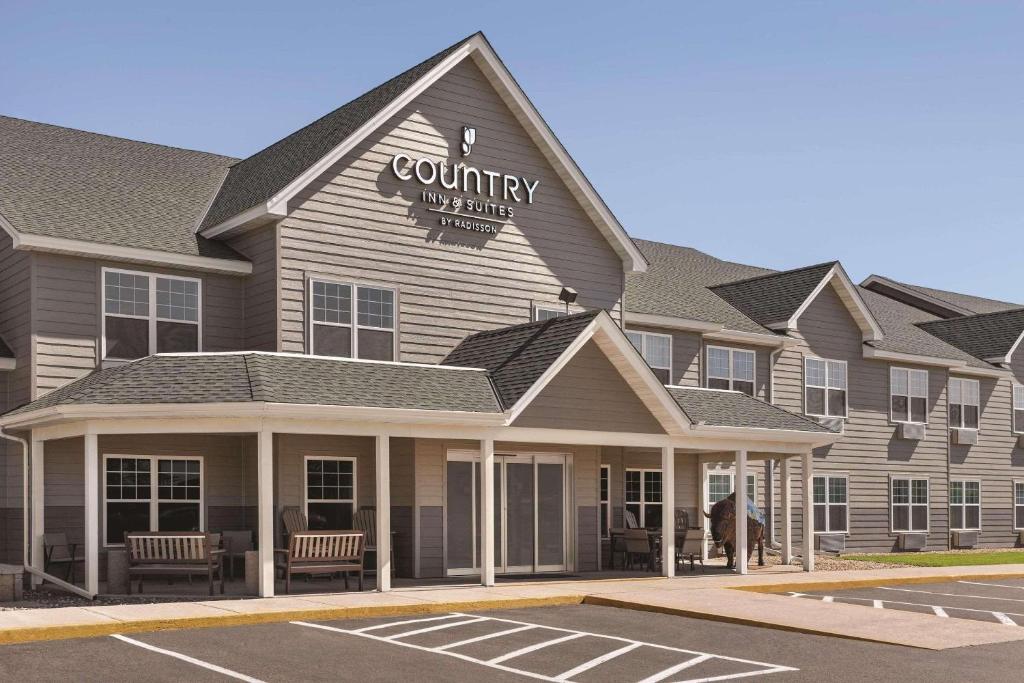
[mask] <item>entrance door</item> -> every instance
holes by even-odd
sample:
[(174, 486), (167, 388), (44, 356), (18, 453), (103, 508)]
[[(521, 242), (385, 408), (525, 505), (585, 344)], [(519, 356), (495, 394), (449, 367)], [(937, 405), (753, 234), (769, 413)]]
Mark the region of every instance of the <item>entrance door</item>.
[[(568, 567), (567, 518), (567, 471), (565, 455), (531, 454), (495, 454), (495, 573), (530, 573), (540, 571), (563, 571)], [(471, 575), (480, 573), (480, 474), (479, 455), (469, 452), (450, 452), (447, 459), (446, 480), (446, 566), (448, 575)]]

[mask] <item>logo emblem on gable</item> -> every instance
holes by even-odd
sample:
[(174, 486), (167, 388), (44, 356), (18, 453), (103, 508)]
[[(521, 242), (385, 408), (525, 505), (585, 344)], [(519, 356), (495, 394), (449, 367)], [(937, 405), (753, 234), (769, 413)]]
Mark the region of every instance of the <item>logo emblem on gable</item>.
[(472, 150), (472, 147), (476, 140), (476, 132), (475, 128), (468, 126), (463, 126), (462, 131), (462, 139), (461, 148), (462, 156), (469, 156)]

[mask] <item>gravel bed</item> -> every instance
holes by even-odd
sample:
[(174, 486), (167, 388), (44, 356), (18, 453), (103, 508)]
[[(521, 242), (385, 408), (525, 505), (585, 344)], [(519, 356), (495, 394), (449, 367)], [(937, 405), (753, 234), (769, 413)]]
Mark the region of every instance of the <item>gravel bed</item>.
[(215, 598), (191, 596), (164, 596), (158, 597), (141, 595), (125, 596), (98, 596), (92, 600), (73, 594), (61, 591), (46, 589), (26, 589), (23, 593), (23, 599), (16, 602), (0, 603), (0, 611), (11, 611), (28, 609), (74, 607), (103, 606), (110, 606), (130, 604), (151, 604), (195, 601), (200, 599), (205, 601)]

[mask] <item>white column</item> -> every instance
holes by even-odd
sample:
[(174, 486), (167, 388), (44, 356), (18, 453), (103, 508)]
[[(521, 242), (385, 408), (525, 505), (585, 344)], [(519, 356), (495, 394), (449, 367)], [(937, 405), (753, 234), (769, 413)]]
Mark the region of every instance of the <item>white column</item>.
[(84, 492), (85, 508), (84, 512), (85, 564), (85, 589), (89, 592), (95, 594), (99, 592), (99, 529), (100, 525), (99, 506), (99, 471), (98, 438), (96, 434), (88, 433), (84, 437)]
[(747, 450), (736, 451), (735, 485), (736, 511), (735, 519), (736, 527), (735, 535), (736, 543), (735, 569), (736, 574), (747, 574)]
[(662, 446), (662, 552), (663, 576), (671, 578), (675, 576), (675, 474), (674, 467), (675, 459), (674, 448), (670, 446)]
[(257, 436), (257, 504), (259, 577), (258, 582), (260, 597), (273, 597), (275, 592), (274, 545), (274, 519), (275, 515), (273, 497), (273, 431), (261, 430)]
[(792, 499), (790, 458), (785, 456), (782, 460), (780, 481), (781, 497), (781, 556), (783, 565), (789, 565), (792, 560)]
[[(31, 566), (41, 572), (45, 566), (43, 536), (45, 528), (44, 511), (45, 506), (44, 467), (44, 441), (32, 439), (31, 443), (30, 456), (30, 498), (23, 503), (30, 506), (31, 520), (28, 539), (31, 555)], [(38, 586), (43, 580), (33, 575), (31, 579), (33, 586)]]
[(813, 454), (810, 450), (802, 455), (802, 469), (803, 485), (802, 489), (803, 501), (803, 567), (805, 571), (810, 572), (814, 570), (814, 555), (813, 550), (814, 540), (813, 517)]
[(384, 592), (391, 590), (391, 526), (390, 511), (391, 507), (390, 490), (390, 437), (386, 434), (381, 434), (376, 437), (376, 520), (377, 558), (376, 569), (377, 591)]
[(481, 582), (483, 586), (493, 586), (495, 582), (495, 559), (494, 548), (495, 542), (494, 527), (495, 523), (494, 508), (494, 443), (492, 439), (483, 439), (481, 443), (481, 497), (480, 501), (481, 509), (481, 526), (480, 541), (482, 545), (481, 552)]
[(700, 463), (698, 469), (700, 478), (698, 499), (700, 527), (703, 540), (701, 546), (702, 563), (709, 560), (709, 546), (708, 521), (704, 514), (705, 511), (710, 512), (710, 506), (708, 503), (708, 473), (706, 463)]

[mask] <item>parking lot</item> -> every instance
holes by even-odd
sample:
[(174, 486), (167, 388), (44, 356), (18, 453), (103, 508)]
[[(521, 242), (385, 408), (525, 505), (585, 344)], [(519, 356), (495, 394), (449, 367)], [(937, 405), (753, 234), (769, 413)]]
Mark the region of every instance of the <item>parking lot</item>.
[(962, 580), (939, 583), (896, 585), (842, 590), (822, 591), (790, 592), (791, 597), (832, 602), (863, 605), (877, 609), (891, 609), (931, 614), (939, 618), (970, 619), (1004, 624), (1008, 626), (1024, 626), (1024, 579), (1007, 578), (992, 580)]
[(947, 680), (955, 671), (969, 672), (969, 681), (1006, 681), (1017, 675), (1024, 648), (1022, 643), (971, 647), (936, 652), (606, 607), (572, 606), (370, 619), (282, 623), (226, 628), (188, 629), (0, 646), (0, 680), (37, 681), (73, 680), (80, 681), (144, 680), (148, 681), (376, 681), (403, 680), (430, 681), (578, 681), (582, 683), (733, 680), (746, 678), (769, 681), (860, 681), (873, 677), (888, 681), (893, 674), (893, 662), (899, 662), (901, 681)]

